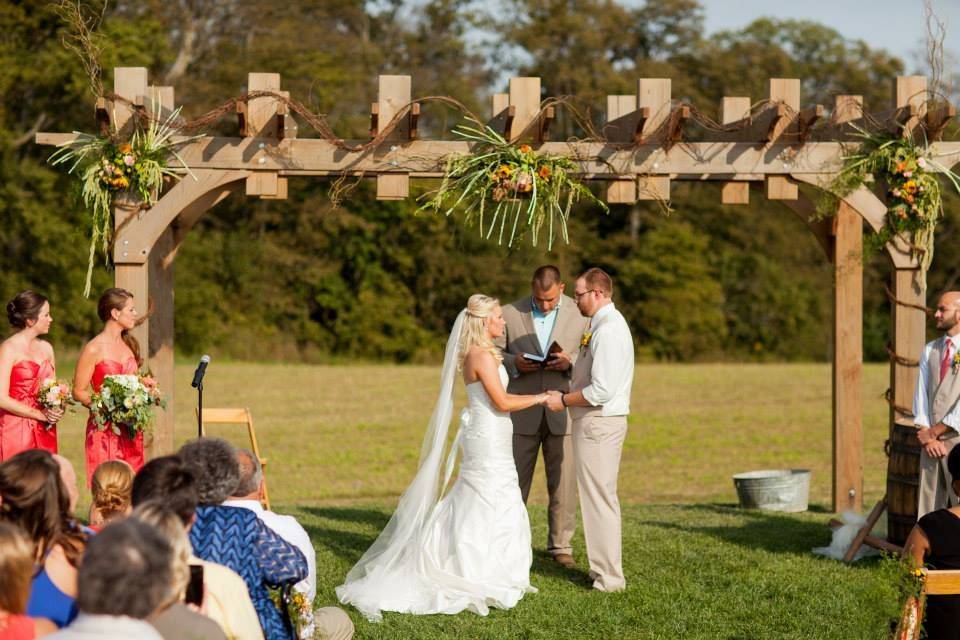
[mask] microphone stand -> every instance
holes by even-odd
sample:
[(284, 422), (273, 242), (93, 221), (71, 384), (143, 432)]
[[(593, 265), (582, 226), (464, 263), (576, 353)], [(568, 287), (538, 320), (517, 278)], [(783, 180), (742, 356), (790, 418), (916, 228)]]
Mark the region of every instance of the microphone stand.
[(197, 386), (198, 398), (198, 407), (197, 411), (198, 427), (198, 438), (203, 438), (203, 424), (202, 420), (203, 404), (203, 384), (202, 379)]

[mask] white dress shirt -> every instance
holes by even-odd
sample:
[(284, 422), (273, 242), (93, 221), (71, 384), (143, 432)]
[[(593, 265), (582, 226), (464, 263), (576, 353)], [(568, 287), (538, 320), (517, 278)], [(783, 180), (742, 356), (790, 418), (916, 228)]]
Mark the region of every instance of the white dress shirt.
[(143, 620), (123, 616), (95, 615), (80, 613), (70, 625), (46, 637), (52, 640), (128, 640), (132, 639), (143, 640), (164, 640), (152, 625)]
[(629, 414), (631, 392), (634, 369), (634, 352), (631, 332), (624, 317), (611, 302), (600, 309), (591, 319), (589, 331), (592, 335), (588, 346), (592, 355), (591, 379), (590, 384), (581, 390), (584, 398), (593, 406), (602, 406), (602, 416), (623, 416)]
[[(918, 379), (913, 402), (914, 424), (918, 427), (931, 427), (931, 417), (930, 395), (929, 391), (931, 387), (935, 388), (939, 384), (940, 362), (930, 362), (931, 351), (937, 339), (925, 345), (919, 364)], [(954, 405), (943, 419), (942, 423), (960, 432), (960, 401)], [(944, 336), (952, 343), (951, 354), (956, 354), (960, 348), (960, 335), (955, 336)]]
[(245, 508), (254, 512), (263, 523), (287, 542), (296, 547), (302, 552), (308, 562), (308, 577), (293, 586), (299, 591), (306, 594), (312, 604), (316, 594), (316, 553), (308, 534), (305, 530), (293, 516), (287, 516), (265, 510), (259, 501), (255, 500), (231, 499), (222, 503), (226, 506)]

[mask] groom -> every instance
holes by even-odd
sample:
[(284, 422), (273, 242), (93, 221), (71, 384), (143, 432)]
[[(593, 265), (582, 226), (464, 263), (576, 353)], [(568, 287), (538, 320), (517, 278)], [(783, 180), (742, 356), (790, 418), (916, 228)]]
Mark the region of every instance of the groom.
[(555, 412), (569, 408), (573, 420), (572, 431), (574, 457), (580, 496), (581, 512), (593, 587), (606, 592), (621, 591), (626, 587), (622, 566), (621, 517), (617, 491), (617, 476), (626, 433), (634, 366), (633, 340), (624, 316), (615, 307), (612, 300), (613, 279), (600, 268), (591, 268), (576, 279), (574, 295), (581, 313), (590, 318), (590, 326), (582, 336), (580, 353), (573, 370), (570, 392), (552, 394), (547, 405)]
[[(538, 394), (550, 390), (568, 390), (571, 370), (576, 358), (580, 337), (586, 326), (586, 319), (580, 314), (574, 301), (565, 295), (560, 272), (555, 266), (547, 265), (538, 268), (533, 275), (531, 295), (502, 308), (506, 326), (504, 334), (497, 342), (511, 377), (507, 392), (514, 394)], [(539, 405), (525, 410), (511, 413), (514, 428), (513, 449), (523, 502), (527, 503), (538, 454), (542, 447), (549, 495), (549, 529), (547, 547), (556, 562), (567, 567), (574, 566), (571, 541), (576, 525), (576, 479), (570, 433), (570, 422), (567, 412), (553, 413)], [(552, 356), (541, 363), (523, 356), (524, 352), (536, 358)]]

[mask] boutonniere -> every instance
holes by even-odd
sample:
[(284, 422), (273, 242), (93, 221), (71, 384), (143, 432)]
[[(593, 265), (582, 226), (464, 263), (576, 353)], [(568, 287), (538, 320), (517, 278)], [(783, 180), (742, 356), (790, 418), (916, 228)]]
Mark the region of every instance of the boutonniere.
[(953, 356), (951, 369), (953, 374), (956, 375), (960, 370), (960, 350)]
[[(593, 333), (590, 331), (585, 331), (581, 337), (580, 346), (582, 348), (588, 347), (590, 343)], [(960, 355), (960, 352), (957, 353)]]

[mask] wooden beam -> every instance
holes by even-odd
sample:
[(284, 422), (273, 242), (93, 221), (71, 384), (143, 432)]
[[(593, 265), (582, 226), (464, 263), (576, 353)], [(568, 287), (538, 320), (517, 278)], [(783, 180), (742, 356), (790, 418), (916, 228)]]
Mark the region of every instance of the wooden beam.
[[(725, 97), (721, 101), (721, 124), (726, 125), (742, 122), (750, 118), (751, 102), (749, 97)], [(721, 204), (729, 204), (744, 205), (749, 204), (750, 182), (731, 182), (723, 182), (721, 190)], [(741, 129), (735, 137), (742, 140), (747, 131)]]
[[(148, 80), (147, 68), (143, 67), (119, 67), (114, 69), (114, 93), (127, 100), (134, 103), (147, 92)], [(122, 136), (127, 136), (131, 133), (133, 124), (133, 110), (130, 105), (123, 102), (117, 102), (113, 107), (114, 129)]]
[[(265, 96), (247, 100), (246, 129), (246, 135), (253, 137), (272, 138), (279, 137), (277, 117), (279, 107), (282, 103), (277, 98), (270, 96)], [(286, 93), (281, 91), (281, 78), (279, 73), (248, 73), (247, 92), (268, 91), (280, 94)]]
[(769, 200), (796, 200), (799, 196), (798, 183), (787, 176), (773, 175), (768, 175), (765, 182), (766, 190), (766, 195)]
[(111, 135), (111, 113), (113, 109), (113, 102), (103, 97), (98, 97), (96, 101), (95, 110), (95, 118), (98, 134), (105, 137)]
[[(769, 99), (773, 105), (771, 112), (771, 123), (767, 133), (767, 144), (782, 139), (796, 141), (797, 130), (797, 116), (800, 109), (800, 80), (788, 78), (772, 78), (769, 82)], [(766, 191), (768, 199), (775, 200), (795, 200), (798, 196), (798, 186), (786, 176), (768, 175), (766, 179)], [(786, 157), (793, 158), (789, 153)]]
[[(672, 107), (672, 81), (668, 78), (640, 78), (637, 87), (637, 106), (641, 113), (649, 113), (644, 119), (643, 130), (645, 139), (659, 145), (670, 144), (670, 136), (674, 133), (668, 130)], [(677, 146), (669, 146), (655, 154), (658, 159), (651, 161), (650, 171), (635, 171), (641, 175), (638, 179), (637, 194), (638, 200), (644, 201), (655, 200), (670, 200), (670, 177), (661, 168), (660, 157)]]
[(530, 135), (529, 129), (534, 125), (540, 111), (541, 99), (541, 79), (537, 77), (511, 77), (509, 83), (509, 104), (515, 109), (506, 138), (510, 141), (517, 141)]
[(925, 126), (928, 140), (938, 140), (942, 139), (943, 132), (950, 120), (956, 117), (956, 106), (950, 103), (946, 103), (932, 109), (928, 109), (925, 120)]
[(555, 118), (556, 112), (555, 107), (549, 106), (544, 111), (541, 117), (538, 125), (539, 129), (536, 142), (541, 143), (548, 139), (550, 127)]
[(415, 103), (411, 105), (408, 126), (408, 140), (415, 140), (419, 138), (419, 120), (421, 113), (421, 103)]
[[(834, 254), (834, 230), (833, 219), (817, 217), (816, 207), (813, 201), (801, 192), (797, 200), (785, 200), (781, 203), (794, 213), (803, 221), (814, 236), (824, 253), (825, 259), (832, 262)], [(751, 185), (747, 182), (739, 183), (725, 183), (728, 184), (738, 184)]]
[[(604, 134), (610, 142), (628, 143), (632, 142), (637, 128), (642, 127), (642, 123), (636, 124), (637, 115), (637, 95), (608, 95), (607, 99), (606, 124), (603, 130)], [(611, 204), (634, 204), (637, 200), (637, 177), (633, 175), (625, 175), (611, 181), (606, 188), (606, 201)]]
[(862, 378), (863, 276), (862, 217), (849, 205), (841, 200), (836, 215), (836, 232), (833, 258), (834, 274), (833, 391), (833, 511), (853, 510), (860, 512), (863, 506), (862, 461)]
[(817, 121), (823, 118), (825, 111), (825, 106), (818, 104), (801, 110), (798, 117), (799, 127), (799, 139), (802, 144), (808, 139)]
[(927, 78), (923, 76), (898, 76), (895, 81), (893, 95), (893, 107), (903, 115), (894, 125), (904, 137), (911, 136), (920, 124), (921, 120), (926, 114), (927, 88)]
[[(387, 128), (412, 101), (412, 78), (408, 75), (380, 75), (379, 80), (378, 106), (379, 118), (376, 134), (382, 134)], [(409, 196), (409, 172), (378, 173), (377, 178), (377, 200), (403, 200)], [(404, 143), (410, 141), (410, 116), (396, 120), (396, 127), (388, 137), (388, 141), (395, 144)], [(382, 152), (378, 148), (377, 155)]]

